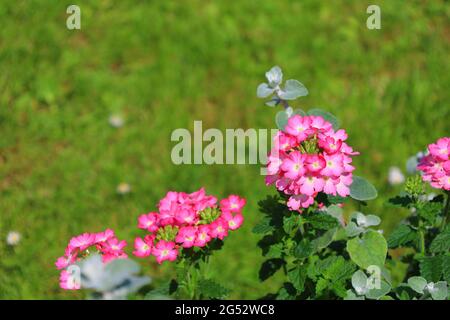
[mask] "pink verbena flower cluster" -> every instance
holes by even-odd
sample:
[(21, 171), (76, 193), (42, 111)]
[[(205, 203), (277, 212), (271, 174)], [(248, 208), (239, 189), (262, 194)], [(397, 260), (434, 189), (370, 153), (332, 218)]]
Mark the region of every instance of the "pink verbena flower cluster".
[(450, 137), (444, 137), (437, 140), (437, 142), (429, 145), (428, 148), (429, 154), (421, 159), (417, 167), (422, 173), (422, 179), (425, 181), (430, 183), (432, 187), (449, 191), (450, 189)]
[(80, 289), (79, 282), (75, 281), (67, 270), (67, 268), (88, 255), (94, 250), (102, 255), (102, 262), (106, 263), (119, 258), (127, 258), (127, 254), (123, 250), (127, 244), (126, 241), (121, 241), (117, 239), (113, 230), (108, 229), (103, 232), (95, 233), (86, 233), (73, 237), (70, 241), (65, 251), (65, 255), (58, 258), (55, 264), (58, 270), (62, 270), (60, 277), (60, 287), (67, 290), (75, 290)]
[(334, 131), (331, 124), (319, 116), (306, 116), (294, 115), (289, 119), (284, 131), (279, 131), (275, 137), (274, 146), (269, 154), (266, 181), (267, 185), (275, 185), (277, 189), (290, 197), (286, 205), (292, 210), (297, 210), (301, 212), (302, 208), (307, 208), (313, 204), (316, 196), (320, 192), (336, 196), (337, 195), (344, 197), (350, 194), (349, 186), (353, 183), (352, 173), (355, 168), (351, 165), (353, 155), (359, 154), (344, 142), (348, 136), (344, 129)]
[(180, 248), (204, 247), (213, 239), (217, 238), (222, 240), (227, 236), (229, 231), (238, 229), (243, 222), (242, 208), (246, 205), (246, 200), (235, 195), (231, 195), (227, 198), (220, 201), (220, 207), (217, 206), (217, 197), (205, 194), (204, 187), (197, 191), (189, 194), (182, 192), (168, 192), (166, 196), (160, 200), (158, 207), (159, 211), (141, 215), (138, 219), (138, 227), (151, 232), (146, 237), (135, 239), (135, 250), (133, 254), (139, 257), (155, 256), (158, 264), (166, 260), (173, 261), (177, 259)]

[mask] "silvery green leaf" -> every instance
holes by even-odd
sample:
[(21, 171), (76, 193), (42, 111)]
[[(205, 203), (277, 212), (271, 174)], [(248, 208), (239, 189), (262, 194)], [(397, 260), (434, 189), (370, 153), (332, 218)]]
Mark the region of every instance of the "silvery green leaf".
[(284, 111), (279, 111), (276, 115), (275, 121), (278, 128), (282, 131), (284, 131), (284, 129), (288, 121), (289, 117), (287, 113), (283, 110)]
[(295, 109), (293, 112), (294, 115), (306, 116), (306, 113), (301, 109)]
[(366, 294), (368, 290), (367, 285), (368, 279), (366, 275), (363, 271), (359, 270), (353, 274), (351, 281), (353, 287), (358, 295), (364, 295)]
[(367, 220), (365, 215), (360, 212), (356, 212), (355, 217), (356, 217), (356, 221), (358, 225), (358, 226), (362, 227), (366, 227), (367, 225)]
[(355, 175), (353, 175), (353, 181), (350, 187), (350, 195), (353, 199), (357, 200), (362, 201), (372, 200), (376, 198), (378, 194), (376, 189), (370, 182), (363, 178)]
[(288, 100), (293, 100), (298, 98), (299, 97), (308, 95), (308, 91), (304, 85), (298, 81), (293, 79), (289, 79), (291, 80), (287, 80), (283, 89), (279, 91), (278, 95), (281, 99)]
[(274, 66), (265, 74), (267, 81), (268, 79), (269, 87), (274, 88), (281, 84), (282, 78), (283, 76), (281, 68), (277, 66)]
[(386, 281), (382, 280), (380, 282), (380, 288), (377, 288), (369, 289), (366, 294), (366, 297), (369, 299), (377, 300), (384, 296), (391, 291), (391, 287)]
[(343, 299), (346, 300), (365, 300), (364, 296), (358, 296), (351, 290), (347, 290), (347, 296)]
[(365, 229), (356, 225), (357, 224), (351, 221), (348, 224), (345, 228), (346, 235), (349, 237), (354, 237), (364, 232), (365, 230)]
[(274, 90), (275, 89), (270, 88), (268, 84), (266, 83), (261, 83), (257, 88), (257, 97), (262, 98), (266, 98), (273, 94)]
[(378, 216), (374, 215), (367, 215), (366, 218), (366, 222), (368, 227), (371, 226), (376, 226), (380, 224), (381, 223), (381, 219)]
[(286, 113), (289, 119), (293, 114), (293, 110), (292, 107), (287, 107), (285, 110)]
[(448, 293), (447, 282), (443, 281), (440, 281), (435, 284), (434, 284), (432, 289), (428, 289), (434, 301), (435, 300), (446, 300), (448, 295)]
[(412, 156), (407, 160), (406, 165), (407, 172), (411, 174), (415, 174), (417, 171), (417, 167), (418, 163), (417, 156)]
[(326, 212), (337, 219), (337, 220), (341, 222), (343, 218), (343, 212), (342, 208), (337, 205), (332, 205), (326, 208)]
[(407, 282), (411, 289), (412, 289), (418, 293), (423, 294), (424, 292), (425, 287), (427, 286), (427, 282), (424, 278), (416, 276), (409, 278)]
[(277, 98), (274, 98), (272, 99), (264, 104), (266, 104), (266, 105), (270, 107), (274, 107), (278, 105), (280, 102), (281, 101)]

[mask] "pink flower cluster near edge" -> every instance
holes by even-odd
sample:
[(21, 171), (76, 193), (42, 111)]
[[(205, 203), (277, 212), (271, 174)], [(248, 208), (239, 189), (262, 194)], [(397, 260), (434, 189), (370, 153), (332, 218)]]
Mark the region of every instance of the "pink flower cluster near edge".
[(326, 121), (321, 116), (306, 116), (294, 115), (289, 119), (284, 131), (279, 131), (275, 137), (275, 145), (269, 154), (268, 173), (266, 184), (270, 185), (274, 184), (278, 190), (290, 196), (287, 204), (290, 209), (299, 211), (312, 205), (318, 193), (322, 192), (330, 195), (346, 197), (350, 192), (349, 188), (352, 183), (352, 173), (354, 169), (352, 165), (352, 156), (360, 154), (344, 142), (348, 136), (344, 129), (334, 131), (331, 123)]
[(434, 143), (429, 145), (428, 148), (429, 154), (421, 159), (417, 167), (422, 173), (422, 177), (424, 181), (429, 182), (432, 187), (445, 190), (450, 191), (450, 137), (444, 137), (439, 139)]
[(197, 247), (201, 248), (207, 245), (211, 240), (216, 238), (223, 240), (230, 231), (238, 229), (242, 224), (244, 219), (241, 212), (247, 201), (236, 195), (232, 195), (220, 201), (220, 206), (217, 205), (217, 198), (206, 194), (202, 187), (199, 191), (188, 193), (171, 191), (158, 203), (158, 212), (151, 212), (138, 217), (138, 227), (151, 233), (143, 238), (136, 238), (134, 255), (140, 257), (154, 256), (159, 264), (166, 260), (173, 261), (177, 259), (180, 250), (186, 248)]
[(76, 281), (67, 270), (69, 266), (84, 258), (94, 250), (102, 255), (102, 259), (105, 264), (115, 259), (122, 258), (127, 258), (127, 254), (124, 252), (124, 248), (127, 244), (126, 241), (121, 241), (117, 239), (113, 230), (108, 229), (103, 232), (95, 233), (86, 233), (73, 237), (70, 241), (65, 251), (65, 255), (58, 258), (55, 264), (58, 270), (62, 270), (60, 276), (60, 287), (67, 290), (75, 290), (80, 289), (80, 285), (79, 281)]

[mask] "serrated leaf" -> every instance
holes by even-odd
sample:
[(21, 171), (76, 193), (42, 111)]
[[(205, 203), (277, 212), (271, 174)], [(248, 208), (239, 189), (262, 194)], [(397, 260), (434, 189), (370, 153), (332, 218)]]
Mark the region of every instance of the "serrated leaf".
[(313, 245), (306, 239), (302, 239), (297, 245), (294, 250), (294, 256), (299, 259), (303, 259), (308, 257), (313, 253), (314, 249)]
[(278, 244), (271, 245), (268, 250), (267, 254), (265, 256), (268, 258), (280, 258), (282, 257), (283, 249), (283, 244), (281, 243), (276, 243)]
[(277, 300), (294, 300), (296, 297), (297, 292), (293, 285), (290, 283), (284, 283), (282, 287), (279, 291), (277, 295)]
[(446, 229), (448, 230), (443, 231), (442, 233), (438, 234), (432, 242), (430, 247), (430, 251), (433, 253), (449, 252), (450, 250), (450, 230)]
[(288, 278), (291, 282), (298, 292), (298, 294), (302, 293), (304, 289), (304, 286), (307, 275), (307, 266), (305, 265), (300, 265), (295, 267), (288, 272)]
[(391, 248), (396, 248), (402, 246), (410, 245), (415, 241), (417, 240), (417, 232), (409, 226), (404, 224), (400, 224), (390, 235), (387, 242), (388, 242), (388, 247)]
[(376, 189), (370, 182), (363, 178), (358, 176), (353, 175), (353, 181), (350, 187), (350, 196), (354, 199), (359, 201), (363, 201), (372, 200), (376, 198), (378, 194)]
[(226, 297), (229, 293), (229, 290), (221, 285), (210, 279), (202, 279), (204, 280), (200, 280), (198, 284), (198, 288), (201, 294), (205, 297), (213, 299), (222, 299)]
[(425, 257), (421, 258), (419, 266), (420, 266), (420, 268), (421, 276), (425, 278), (426, 280), (431, 282), (435, 282), (439, 281), (443, 272), (443, 260), (441, 256), (433, 256), (431, 257)]
[(442, 262), (443, 276), (444, 280), (448, 283), (450, 283), (450, 256), (447, 255), (442, 257)]
[(288, 234), (289, 234), (295, 230), (297, 230), (299, 226), (299, 222), (300, 218), (298, 214), (296, 213), (294, 213), (289, 216), (287, 216), (283, 217), (283, 230)]
[(298, 81), (293, 79), (288, 79), (290, 80), (287, 80), (283, 89), (283, 90), (279, 91), (278, 95), (281, 99), (286, 100), (293, 100), (298, 98), (299, 97), (308, 95), (308, 91), (304, 85)]
[(382, 267), (384, 265), (387, 253), (387, 245), (386, 241), (380, 233), (370, 230), (361, 237), (363, 238), (353, 238), (347, 242), (347, 250), (353, 262), (363, 269), (367, 269), (369, 266), (374, 265)]
[(270, 225), (271, 218), (267, 218), (262, 220), (256, 225), (254, 227), (252, 230), (253, 233), (258, 234), (262, 234), (272, 232), (274, 229), (274, 227)]
[(409, 278), (407, 282), (410, 288), (414, 290), (416, 292), (422, 294), (424, 294), (424, 288), (425, 288), (427, 284), (427, 280), (422, 277), (415, 276), (410, 278)]
[(328, 230), (339, 226), (339, 221), (334, 217), (330, 215), (318, 212), (307, 215), (304, 216), (305, 222), (310, 224), (315, 228), (323, 230)]
[(261, 281), (265, 281), (266, 280), (278, 271), (285, 263), (284, 259), (280, 259), (274, 258), (276, 259), (271, 259), (267, 260), (262, 264), (260, 269), (259, 272), (259, 277)]
[(274, 93), (274, 89), (269, 87), (270, 86), (266, 83), (261, 83), (257, 88), (257, 97), (260, 98), (266, 98), (273, 94)]
[(312, 108), (314, 109), (310, 109), (307, 113), (309, 115), (319, 116), (321, 117), (328, 122), (330, 122), (331, 123), (333, 128), (335, 131), (339, 129), (339, 120), (332, 114), (331, 113), (321, 109), (317, 108)]

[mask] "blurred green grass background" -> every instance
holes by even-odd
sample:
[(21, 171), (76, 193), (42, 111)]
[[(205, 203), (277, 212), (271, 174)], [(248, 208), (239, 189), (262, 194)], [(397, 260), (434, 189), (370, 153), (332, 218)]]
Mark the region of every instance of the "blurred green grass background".
[[(80, 298), (80, 293), (66, 293), (58, 288), (58, 273), (54, 267), (54, 260), (62, 254), (70, 237), (86, 231), (97, 232), (109, 227), (132, 245), (135, 236), (144, 234), (136, 227), (138, 214), (155, 209), (156, 202), (169, 190), (193, 191), (202, 186), (220, 198), (232, 193), (247, 197), (244, 227), (227, 238), (224, 249), (212, 259), (214, 276), (233, 291), (232, 298), (257, 298), (277, 287), (279, 279), (258, 282), (258, 270), (262, 259), (252, 227), (259, 220), (257, 201), (274, 192), (265, 186), (258, 165), (172, 165), (170, 133), (177, 128), (193, 129), (193, 120), (203, 120), (203, 128), (273, 128), (276, 109), (267, 108), (255, 95), (256, 86), (264, 80), (264, 72), (274, 65), (282, 66), (286, 77), (301, 80), (311, 93), (294, 104), (302, 108), (321, 107), (337, 115), (350, 135), (349, 143), (362, 154), (356, 159), (357, 173), (370, 179), (379, 190), (381, 197), (369, 204), (368, 212), (381, 215), (386, 233), (407, 213), (384, 207), (385, 200), (400, 189), (387, 185), (387, 171), (392, 164), (404, 168), (406, 159), (440, 136), (449, 134), (449, 71), (450, 6), (444, 1), (377, 1), (382, 11), (382, 30), (368, 30), (366, 8), (374, 1), (111, 1), (76, 1), (81, 8), (81, 30), (66, 30), (68, 1), (1, 1), (0, 6), (0, 267), (0, 299)], [(156, 285), (173, 275), (173, 265), (157, 266), (153, 259), (141, 260), (145, 272), (153, 277)], [(9, 230), (17, 230), (23, 235), (20, 244), (13, 248), (6, 245), (5, 238)], [(115, 129), (107, 124), (110, 114), (121, 114), (125, 120), (123, 128)], [(116, 188), (122, 181), (130, 184), (133, 192), (124, 196), (117, 195)]]

